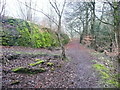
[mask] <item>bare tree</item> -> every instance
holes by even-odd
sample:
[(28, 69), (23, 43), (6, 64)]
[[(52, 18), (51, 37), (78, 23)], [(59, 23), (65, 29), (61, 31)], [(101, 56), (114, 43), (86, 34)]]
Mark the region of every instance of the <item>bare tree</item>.
[[(36, 2), (31, 1), (33, 0), (28, 0), (24, 2), (19, 2), (21, 1), (17, 0), (18, 3), (19, 15), (22, 19), (30, 21), (33, 21), (35, 16), (35, 12), (33, 12), (32, 8), (28, 8), (31, 7), (35, 7), (33, 8), (36, 9)], [(34, 5), (34, 3), (35, 3), (35, 4)], [(24, 5), (23, 6), (23, 4), (24, 4)], [(30, 7), (28, 7), (28, 6), (29, 6)]]
[(1, 17), (5, 15), (5, 12), (6, 0), (0, 0), (0, 17), (3, 18)]
[(61, 29), (62, 17), (64, 9), (66, 4), (66, 0), (64, 0), (64, 2), (62, 6), (62, 7), (61, 11), (57, 4), (56, 0), (55, 1), (51, 1), (49, 0), (50, 5), (52, 6), (56, 13), (58, 17), (58, 30), (57, 34), (58, 36), (58, 40), (62, 50), (62, 54), (61, 55), (62, 61), (65, 57), (66, 59), (65, 50), (63, 44), (61, 40)]

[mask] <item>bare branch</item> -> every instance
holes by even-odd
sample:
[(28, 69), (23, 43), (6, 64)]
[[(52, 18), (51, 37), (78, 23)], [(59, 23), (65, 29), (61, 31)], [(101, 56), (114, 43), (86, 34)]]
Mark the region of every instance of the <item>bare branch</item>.
[(109, 5), (113, 8), (114, 8), (113, 4), (111, 3), (107, 0), (106, 0)]
[(26, 17), (19, 3), (19, 0), (17, 0), (18, 4), (19, 4), (20, 10), (23, 16), (26, 18)]
[(96, 18), (103, 23), (109, 25), (114, 26), (114, 25), (103, 21), (100, 19), (95, 15)]
[(55, 6), (57, 5), (53, 5), (53, 3), (49, 0), (49, 2), (54, 9), (57, 14), (60, 15), (60, 14), (57, 8)]
[(74, 29), (73, 29), (76, 33), (80, 34), (80, 32)]
[(31, 7), (27, 5), (26, 5), (20, 1), (18, 0), (18, 1), (27, 7), (30, 8), (35, 11), (42, 13), (44, 15), (54, 23), (58, 26), (58, 25), (54, 20), (49, 17), (49, 15), (45, 14), (41, 9), (41, 11)]
[[(3, 2), (2, 1), (0, 2), (1, 4), (2, 10), (1, 8), (0, 15), (1, 16), (5, 9), (6, 1), (7, 0), (3, 0)], [(2, 4), (3, 3), (3, 6)]]
[(59, 10), (57, 5), (56, 0), (55, 1), (54, 3), (56, 8), (57, 9), (59, 14), (60, 14), (60, 10)]
[(64, 0), (64, 2), (62, 10), (60, 14), (61, 16), (62, 14), (63, 13), (66, 2), (66, 0)]

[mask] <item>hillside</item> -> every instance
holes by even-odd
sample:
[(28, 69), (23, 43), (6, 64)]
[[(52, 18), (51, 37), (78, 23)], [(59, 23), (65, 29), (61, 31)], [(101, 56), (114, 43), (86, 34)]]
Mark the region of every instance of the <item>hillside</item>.
[[(26, 21), (21, 19), (7, 18), (2, 19), (4, 20), (0, 20), (4, 26), (3, 31), (1, 33), (2, 41), (1, 39), (2, 43), (0, 43), (4, 46), (23, 46), (37, 48), (42, 48), (55, 47), (59, 46), (59, 43), (57, 37), (57, 33), (55, 31), (49, 30), (51, 29), (44, 27), (40, 27), (39, 25), (29, 22), (31, 21)], [(61, 37), (63, 44), (67, 44), (69, 40), (69, 37), (65, 34), (63, 33), (61, 34), (62, 38)]]

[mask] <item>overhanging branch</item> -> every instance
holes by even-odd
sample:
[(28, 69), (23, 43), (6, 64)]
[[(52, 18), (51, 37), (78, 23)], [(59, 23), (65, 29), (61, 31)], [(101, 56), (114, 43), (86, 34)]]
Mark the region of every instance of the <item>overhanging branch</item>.
[(100, 19), (95, 15), (96, 18), (103, 23), (109, 25), (114, 26), (114, 25), (101, 20), (102, 19)]

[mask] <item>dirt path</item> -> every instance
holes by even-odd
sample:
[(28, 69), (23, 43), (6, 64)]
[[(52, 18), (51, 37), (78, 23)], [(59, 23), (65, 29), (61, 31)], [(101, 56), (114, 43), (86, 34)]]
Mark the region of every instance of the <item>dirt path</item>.
[(89, 52), (91, 50), (84, 47), (85, 46), (80, 45), (78, 40), (74, 40), (76, 41), (72, 41), (67, 45), (66, 45), (65, 49), (66, 47), (66, 53), (69, 58), (70, 56), (71, 61), (69, 63), (69, 67), (70, 65), (73, 69), (75, 74), (74, 80), (75, 84), (75, 87), (80, 88), (91, 88), (98, 87), (97, 83), (98, 81), (97, 75), (93, 69), (92, 66), (93, 63), (91, 61), (95, 58), (91, 56)]

